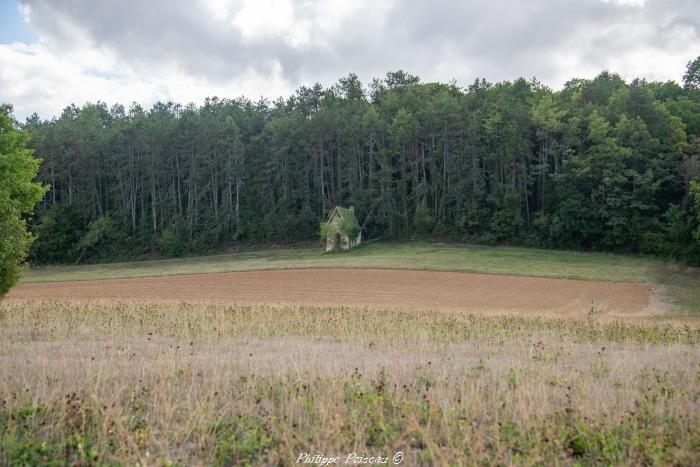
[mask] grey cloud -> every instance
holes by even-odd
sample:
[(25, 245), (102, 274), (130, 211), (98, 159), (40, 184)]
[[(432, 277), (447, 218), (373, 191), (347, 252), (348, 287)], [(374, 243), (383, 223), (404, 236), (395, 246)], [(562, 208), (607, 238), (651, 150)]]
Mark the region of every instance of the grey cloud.
[[(329, 49), (316, 44), (297, 49), (277, 36), (245, 43), (235, 28), (210, 17), (206, 9), (187, 0), (155, 1), (21, 0), (32, 8), (32, 24), (40, 35), (60, 47), (71, 47), (70, 39), (60, 25), (59, 17), (83, 30), (96, 45), (112, 52), (125, 61), (147, 71), (153, 63), (172, 63), (191, 76), (213, 81), (234, 79), (250, 68), (263, 75), (268, 74), (276, 62), (281, 65), (285, 79), (294, 86), (315, 81), (328, 83), (353, 70), (364, 79), (382, 75), (390, 69), (402, 68), (429, 79), (470, 81), (480, 75), (495, 81), (533, 75), (550, 84), (563, 76), (573, 77), (577, 70), (565, 69), (558, 57), (571, 53), (597, 69), (616, 65), (616, 54), (646, 47), (674, 51), (682, 28), (700, 46), (700, 10), (693, 0), (650, 0), (640, 7), (600, 1), (565, 2), (558, 0), (506, 1), (397, 1), (384, 13), (368, 8), (345, 20)], [(653, 34), (648, 37), (625, 38), (626, 27), (636, 24), (647, 25)], [(455, 61), (452, 76), (435, 76), (435, 68), (450, 70), (450, 61)], [(299, 2), (296, 15), (304, 15), (315, 3)], [(377, 19), (375, 27), (367, 26), (369, 17)]]
[[(610, 54), (621, 52), (615, 49), (616, 41), (628, 46), (642, 47), (666, 41), (665, 46), (670, 50), (677, 46), (670, 37), (660, 37), (661, 34), (645, 38), (646, 43), (627, 44), (624, 37), (624, 28), (631, 24), (640, 23), (653, 25), (665, 15), (670, 15), (676, 20), (684, 22), (696, 22), (700, 16), (699, 10), (693, 8), (692, 1), (662, 2), (650, 2), (642, 8), (598, 1), (568, 2), (546, 0), (522, 2), (492, 1), (487, 4), (470, 2), (463, 3), (441, 0), (397, 6), (394, 23), (405, 25), (406, 42), (418, 37), (417, 42), (424, 41), (435, 46), (442, 44), (456, 51), (473, 66), (472, 73), (476, 76), (486, 75), (490, 79), (511, 79), (518, 76), (537, 76), (547, 81), (568, 70), (561, 70), (562, 64), (557, 61), (556, 54), (588, 53), (589, 59), (595, 57), (595, 67), (604, 67), (612, 62)], [(584, 43), (589, 40), (594, 44), (597, 39), (601, 39), (601, 46), (586, 50)], [(607, 32), (610, 27), (613, 31), (612, 36)], [(699, 37), (695, 29), (695, 41)]]

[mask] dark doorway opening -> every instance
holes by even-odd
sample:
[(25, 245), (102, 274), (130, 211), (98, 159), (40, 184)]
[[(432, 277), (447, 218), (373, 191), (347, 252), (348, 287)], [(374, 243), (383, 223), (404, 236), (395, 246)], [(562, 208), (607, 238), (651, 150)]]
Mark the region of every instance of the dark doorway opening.
[(341, 242), (341, 238), (340, 233), (336, 233), (334, 237), (334, 249), (340, 249)]

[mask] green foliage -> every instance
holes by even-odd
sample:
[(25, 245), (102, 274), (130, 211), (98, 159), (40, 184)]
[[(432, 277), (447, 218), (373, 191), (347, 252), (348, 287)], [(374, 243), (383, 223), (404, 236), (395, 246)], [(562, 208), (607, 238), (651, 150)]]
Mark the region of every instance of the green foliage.
[(695, 215), (695, 222), (697, 226), (694, 232), (693, 236), (696, 241), (700, 244), (700, 182), (692, 180), (690, 183), (690, 197), (693, 204)]
[(89, 223), (86, 234), (79, 240), (78, 245), (81, 248), (87, 250), (95, 247), (107, 237), (112, 231), (114, 227), (110, 218), (106, 216), (100, 217)]
[(0, 412), (0, 462), (5, 465), (46, 466), (53, 466), (64, 465), (58, 459), (61, 454), (58, 446), (45, 442), (33, 433), (35, 429), (35, 418), (40, 417), (43, 408), (31, 405), (25, 405), (13, 410), (5, 409)]
[(270, 429), (259, 416), (239, 414), (218, 422), (214, 426), (214, 431), (217, 437), (217, 441), (214, 453), (214, 465), (220, 466), (239, 465), (255, 465), (264, 464), (266, 460), (266, 450), (270, 449), (274, 444)]
[(33, 181), (39, 169), (40, 160), (32, 157), (33, 151), (25, 147), (29, 137), (27, 133), (19, 130), (11, 115), (11, 107), (3, 104), (0, 108), (0, 272), (0, 297), (9, 291), (18, 278), (21, 266), (28, 253), (28, 249), (34, 237), (27, 232), (25, 216), (32, 213), (35, 206), (46, 192), (46, 188)]
[(353, 212), (348, 210), (350, 218), (341, 217), (336, 219), (331, 223), (321, 222), (319, 229), (319, 239), (324, 245), (328, 238), (339, 234), (342, 236), (347, 236), (349, 240), (355, 239), (359, 234), (361, 230), (354, 217)]
[(687, 89), (697, 90), (700, 89), (700, 56), (693, 60), (689, 61), (687, 65), (686, 70), (683, 77), (683, 81), (686, 88)]
[(419, 208), (416, 213), (414, 224), (415, 229), (417, 233), (424, 236), (428, 235), (432, 232), (435, 227), (435, 222), (433, 214), (430, 209), (424, 208)]
[(343, 219), (338, 223), (338, 228), (340, 232), (348, 236), (351, 240), (356, 238), (360, 232), (360, 226), (356, 223), (351, 221), (347, 219)]
[(671, 113), (681, 119), (682, 123), (685, 127), (688, 136), (700, 137), (700, 99), (694, 99), (687, 96), (683, 96), (667, 103), (666, 106)]
[(329, 236), (334, 234), (336, 230), (334, 226), (325, 222), (321, 222), (319, 228), (319, 239), (321, 243), (325, 244)]
[[(0, 410), (0, 464), (5, 465), (39, 466), (46, 467), (69, 465), (95, 465), (99, 456), (94, 446), (97, 442), (98, 430), (94, 410), (84, 407), (81, 400), (73, 394), (66, 399), (61, 418), (61, 429), (46, 436), (45, 426), (52, 416), (51, 409), (44, 405), (30, 401), (24, 404), (6, 407), (4, 403)], [(101, 465), (115, 465), (104, 458)]]
[(85, 233), (87, 227), (84, 222), (84, 218), (78, 207), (67, 204), (56, 204), (43, 212), (39, 222), (35, 224), (33, 229), (37, 239), (33, 246), (32, 255), (37, 263), (73, 263), (79, 257), (78, 244)]
[(76, 263), (85, 257), (98, 257), (100, 256), (108, 258), (113, 257), (119, 254), (119, 248), (124, 245), (124, 236), (121, 231), (120, 233), (112, 220), (109, 216), (102, 216), (95, 219), (88, 224), (86, 233), (78, 240), (77, 246), (80, 251), (80, 255)]
[(187, 240), (182, 237), (172, 226), (163, 230), (157, 243), (160, 250), (164, 252), (167, 257), (174, 257), (181, 256), (187, 249)]
[(520, 223), (519, 217), (511, 209), (500, 209), (492, 215), (489, 225), (489, 232), (493, 234), (496, 241), (506, 241), (514, 238), (519, 231)]

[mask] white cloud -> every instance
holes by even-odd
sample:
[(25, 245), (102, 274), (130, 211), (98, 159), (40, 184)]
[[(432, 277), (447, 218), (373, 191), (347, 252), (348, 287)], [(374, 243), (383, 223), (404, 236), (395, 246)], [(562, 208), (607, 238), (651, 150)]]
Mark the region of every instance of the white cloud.
[(199, 103), (206, 96), (234, 97), (238, 95), (275, 97), (290, 94), (296, 87), (320, 82), (328, 85), (352, 71), (365, 81), (401, 67), (430, 81), (455, 79), (464, 86), (479, 76), (494, 81), (534, 76), (556, 88), (572, 77), (592, 77), (603, 69), (621, 73), (627, 80), (639, 76), (655, 80), (680, 79), (685, 63), (700, 51), (700, 11), (693, 0), (584, 0), (577, 2), (500, 0), (455, 2), (448, 0), (417, 2), (394, 0), (205, 0), (174, 0), (164, 1), (122, 0), (119, 4), (105, 0), (21, 0), (22, 15), (40, 39), (34, 44), (0, 44), (0, 101), (12, 102), (20, 119), (36, 111), (43, 117), (57, 115), (66, 104), (100, 100), (127, 104), (135, 100), (147, 106), (158, 100)]
[(268, 96), (281, 96), (294, 91), (283, 78), (279, 65), (273, 67), (270, 74), (263, 77), (251, 70), (242, 71), (235, 81), (224, 81), (213, 83), (184, 73), (176, 67), (165, 65), (160, 66), (157, 74), (143, 77), (128, 69), (128, 65), (114, 62), (110, 67), (93, 68), (81, 60), (76, 61), (60, 56), (41, 44), (0, 44), (0, 87), (0, 102), (14, 103), (16, 117), (22, 119), (37, 111), (42, 118), (57, 116), (68, 104), (102, 101), (110, 105), (118, 103), (127, 105), (135, 101), (148, 106), (158, 100), (184, 103), (201, 102), (208, 96), (231, 97), (242, 95), (258, 98), (261, 89), (269, 90)]
[(612, 3), (627, 6), (641, 7), (645, 6), (646, 0), (602, 0), (603, 2), (608, 3)]
[(251, 1), (244, 1), (240, 9), (234, 15), (232, 23), (241, 33), (244, 40), (248, 42), (269, 38), (279, 38), (296, 48), (310, 45), (312, 31), (310, 30), (308, 17), (297, 17), (294, 6), (290, 0), (253, 0)]
[(15, 44), (0, 44), (0, 81), (2, 87), (1, 100), (15, 104), (15, 112), (18, 117), (24, 117), (35, 111), (46, 117), (59, 113), (61, 109), (72, 102), (80, 103), (99, 100), (138, 100), (146, 97), (149, 90), (136, 83), (110, 79), (91, 74), (83, 64), (58, 56), (42, 44)]
[(211, 14), (216, 20), (224, 20), (228, 18), (231, 14), (233, 5), (231, 1), (227, 0), (200, 0), (210, 15)]

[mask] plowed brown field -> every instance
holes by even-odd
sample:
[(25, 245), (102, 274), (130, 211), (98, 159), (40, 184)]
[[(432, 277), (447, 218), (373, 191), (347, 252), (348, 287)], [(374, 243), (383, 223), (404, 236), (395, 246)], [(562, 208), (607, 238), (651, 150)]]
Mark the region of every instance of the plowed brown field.
[(377, 308), (399, 308), (415, 310), (456, 310), (480, 312), (531, 313), (576, 317), (593, 312), (612, 315), (648, 312), (652, 290), (650, 284), (609, 282), (452, 272), (369, 269), (297, 269), (241, 272), (107, 280), (19, 284), (9, 295), (9, 299), (70, 300), (90, 300), (111, 299), (167, 302), (176, 301), (208, 301), (256, 304), (362, 306)]

